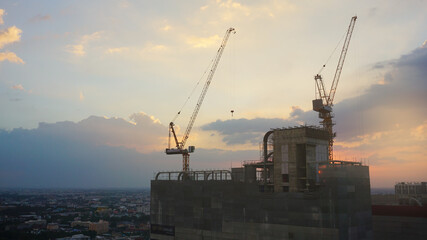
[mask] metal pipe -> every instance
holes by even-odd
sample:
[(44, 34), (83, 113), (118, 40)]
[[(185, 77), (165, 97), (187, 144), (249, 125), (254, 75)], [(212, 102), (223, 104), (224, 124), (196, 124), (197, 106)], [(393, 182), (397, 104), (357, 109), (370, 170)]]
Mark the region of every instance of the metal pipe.
[(267, 163), (268, 157), (269, 157), (267, 152), (268, 152), (267, 146), (268, 138), (274, 131), (271, 130), (266, 133), (263, 139), (264, 155), (264, 192), (266, 191), (267, 187)]

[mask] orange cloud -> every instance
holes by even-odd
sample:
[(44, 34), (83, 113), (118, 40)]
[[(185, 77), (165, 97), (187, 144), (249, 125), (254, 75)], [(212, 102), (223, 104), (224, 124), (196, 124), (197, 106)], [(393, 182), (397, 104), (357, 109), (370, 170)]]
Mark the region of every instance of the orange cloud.
[(0, 25), (4, 24), (3, 17), (4, 13), (5, 13), (4, 9), (0, 9)]
[(424, 121), (422, 125), (420, 125), (417, 127), (413, 129), (412, 128), (411, 134), (412, 136), (421, 141), (422, 141), (426, 140), (427, 136), (427, 121)]
[(79, 97), (80, 101), (82, 101), (86, 98), (85, 97), (83, 93), (83, 91), (80, 91)]
[(19, 63), (24, 64), (25, 62), (14, 53), (12, 52), (0, 52), (0, 62), (3, 61), (8, 60), (10, 62)]
[(19, 90), (24, 90), (23, 86), (21, 85), (23, 84), (19, 84), (12, 86), (12, 89)]
[[(0, 33), (0, 49), (2, 49), (5, 45), (16, 42), (19, 42), (21, 37), (22, 30), (16, 27), (17, 26), (14, 26), (10, 27), (5, 30), (1, 30)], [(24, 61), (15, 54), (16, 53), (10, 52), (0, 52), (0, 62), (7, 60), (10, 62), (19, 63), (24, 64)], [(5, 13), (4, 9), (0, 9), (0, 25), (5, 23), (4, 22), (2, 17)]]
[(10, 27), (5, 30), (0, 31), (0, 49), (4, 47), (5, 45), (16, 42), (20, 41), (22, 30), (16, 27), (17, 26), (14, 26)]
[(169, 25), (167, 25), (163, 27), (162, 30), (165, 31), (169, 31), (171, 28), (171, 26)]

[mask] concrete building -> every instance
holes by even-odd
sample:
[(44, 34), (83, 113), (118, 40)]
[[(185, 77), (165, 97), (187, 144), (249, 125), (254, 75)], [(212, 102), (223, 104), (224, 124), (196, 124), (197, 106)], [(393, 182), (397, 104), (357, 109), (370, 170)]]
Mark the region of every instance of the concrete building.
[(246, 161), (242, 167), (229, 170), (177, 172), (159, 172), (151, 183), (151, 239), (163, 240), (168, 239), (265, 239), (373, 239), (370, 191), (369, 168), (358, 162), (328, 161), (328, 132), (314, 127), (301, 126), (295, 128), (275, 129), (266, 133), (263, 142), (263, 158), (256, 161)]
[(59, 229), (59, 224), (57, 223), (48, 223), (46, 228), (47, 230), (54, 231)]
[(410, 205), (423, 206), (427, 206), (427, 182), (400, 182), (395, 185), (395, 195), (400, 205)]
[(76, 235), (72, 235), (72, 237), (58, 238), (56, 239), (59, 240), (89, 240), (91, 239), (90, 236), (87, 236), (82, 234), (78, 234)]
[(75, 221), (71, 222), (71, 227), (75, 227), (79, 226), (87, 228), (89, 228), (89, 225), (92, 223), (89, 221)]
[(106, 221), (101, 220), (98, 222), (93, 222), (89, 224), (89, 230), (96, 231), (97, 234), (101, 234), (105, 233), (109, 231), (109, 223)]

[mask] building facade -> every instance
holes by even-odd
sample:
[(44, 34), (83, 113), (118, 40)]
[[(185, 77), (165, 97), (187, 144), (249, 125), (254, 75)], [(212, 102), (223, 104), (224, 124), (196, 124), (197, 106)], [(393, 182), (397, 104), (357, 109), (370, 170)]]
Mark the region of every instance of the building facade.
[(395, 195), (400, 205), (410, 205), (423, 206), (427, 206), (427, 182), (400, 182), (395, 185)]

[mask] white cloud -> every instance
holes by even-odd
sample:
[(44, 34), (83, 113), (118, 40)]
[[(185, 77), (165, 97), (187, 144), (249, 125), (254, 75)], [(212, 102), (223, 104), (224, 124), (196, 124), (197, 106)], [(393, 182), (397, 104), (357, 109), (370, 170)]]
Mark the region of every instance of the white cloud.
[(81, 40), (81, 44), (87, 44), (91, 41), (99, 39), (101, 36), (101, 32), (94, 32), (94, 33), (86, 35), (83, 36)]
[(68, 45), (66, 46), (66, 50), (71, 53), (72, 53), (77, 56), (85, 56), (86, 54), (86, 49), (90, 42), (101, 38), (101, 32), (94, 32), (94, 33), (82, 36), (78, 44), (72, 45)]
[(142, 52), (154, 52), (167, 50), (167, 47), (164, 45), (159, 44), (147, 43), (143, 49)]
[(295, 5), (286, 1), (269, 0), (267, 1), (257, 1), (253, 3), (233, 1), (234, 0), (214, 0), (216, 1), (211, 1), (206, 5), (200, 8), (200, 11), (204, 12), (208, 11), (212, 13), (211, 17), (225, 21), (232, 22), (252, 20), (262, 18), (269, 18), (277, 16), (285, 12), (293, 11), (296, 9)]
[(31, 22), (35, 22), (46, 21), (51, 19), (51, 16), (49, 15), (41, 15), (39, 14), (30, 19)]
[(129, 51), (129, 48), (127, 47), (121, 47), (117, 48), (110, 48), (106, 50), (106, 53), (111, 54), (117, 53), (121, 53)]
[(249, 10), (250, 9), (246, 6), (245, 6), (238, 2), (231, 0), (221, 1), (223, 0), (216, 0), (217, 4), (222, 8), (235, 9), (237, 9), (248, 12)]
[(24, 64), (25, 62), (14, 53), (12, 52), (0, 52), (0, 62), (7, 60), (11, 62)]
[(129, 1), (125, 0), (121, 0), (123, 1), (120, 1), (119, 6), (122, 8), (129, 8), (130, 6), (130, 5)]
[(85, 49), (84, 51), (84, 46), (80, 44), (78, 45), (67, 45), (67, 51), (74, 54), (78, 56), (85, 56), (86, 54)]
[(193, 37), (188, 37), (187, 42), (190, 45), (195, 48), (206, 48), (212, 46), (216, 46), (221, 39), (218, 35), (214, 35), (214, 36), (204, 38), (191, 36)]

